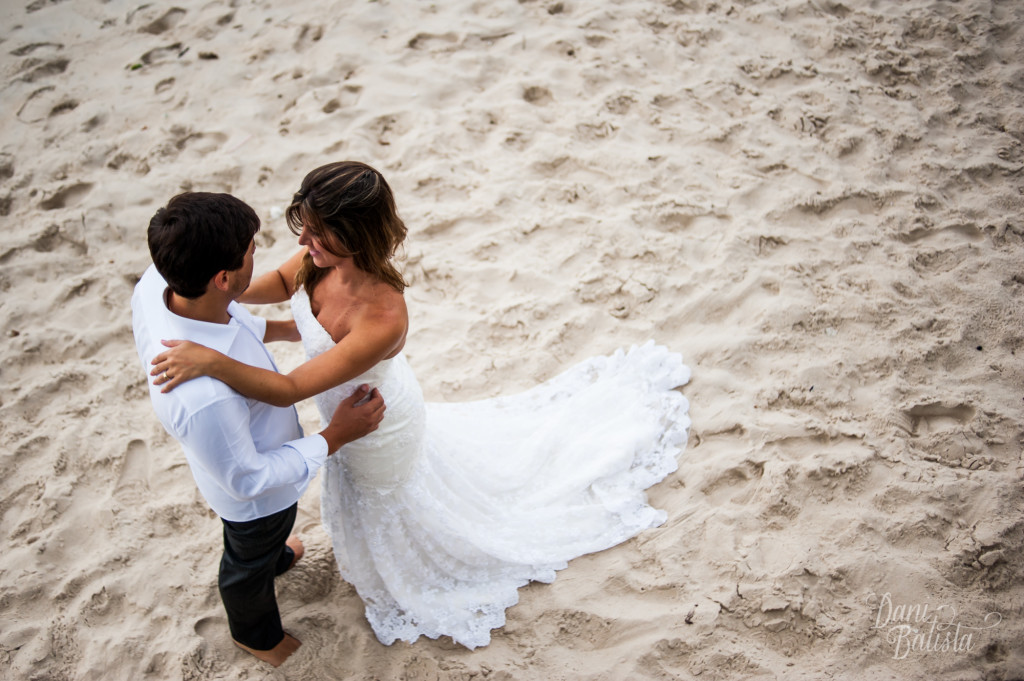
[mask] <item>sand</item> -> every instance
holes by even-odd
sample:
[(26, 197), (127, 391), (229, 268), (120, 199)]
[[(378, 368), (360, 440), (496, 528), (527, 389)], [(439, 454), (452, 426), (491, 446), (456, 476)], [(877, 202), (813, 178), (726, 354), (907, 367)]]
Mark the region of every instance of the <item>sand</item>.
[[(856, 0), (523, 2), (180, 0), (172, 6), (111, 0), (7, 0), (0, 11), (0, 271), (2, 518), (0, 676), (16, 679), (1019, 679), (1024, 677), (1024, 366), (1015, 351), (1024, 349), (1024, 4), (1007, 0), (871, 2)], [(215, 583), (221, 529), (197, 492), (179, 448), (154, 418), (132, 341), (128, 297), (149, 260), (144, 231), (154, 210), (180, 190), (231, 191), (261, 215), (256, 271), (273, 268), (296, 248), (280, 214), (305, 171), (342, 158), (368, 161), (389, 177), (410, 232), (404, 255), (412, 328), (406, 350), (430, 400), (461, 401), (517, 392), (587, 357), (653, 339), (681, 353), (694, 372), (687, 394), (694, 426), (678, 471), (649, 492), (669, 521), (614, 549), (577, 559), (550, 585), (527, 586), (490, 646), (470, 652), (443, 639), (384, 647), (374, 639), (354, 590), (339, 578), (319, 519), (318, 484), (301, 501), (298, 528), (310, 552), (278, 585), (285, 624), (305, 645), (277, 671), (231, 647)], [(273, 351), (286, 369), (302, 361), (299, 347), (277, 344)], [(316, 412), (304, 402), (302, 422), (315, 429)]]

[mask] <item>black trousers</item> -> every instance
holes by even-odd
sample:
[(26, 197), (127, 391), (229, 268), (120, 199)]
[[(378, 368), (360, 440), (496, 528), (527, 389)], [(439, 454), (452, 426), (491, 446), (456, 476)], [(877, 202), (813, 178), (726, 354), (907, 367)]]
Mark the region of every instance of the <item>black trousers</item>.
[(257, 650), (270, 650), (281, 642), (284, 637), (274, 586), (274, 578), (288, 569), (295, 554), (285, 543), (291, 532), (297, 515), (297, 503), (289, 508), (269, 516), (251, 521), (235, 522), (222, 519), (224, 527), (224, 550), (220, 566), (218, 585), (227, 615), (232, 638), (239, 643)]

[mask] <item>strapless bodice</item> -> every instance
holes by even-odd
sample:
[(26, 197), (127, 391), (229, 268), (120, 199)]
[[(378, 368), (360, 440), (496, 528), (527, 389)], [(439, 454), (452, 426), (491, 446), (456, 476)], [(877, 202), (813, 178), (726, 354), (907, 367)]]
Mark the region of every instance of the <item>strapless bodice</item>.
[[(338, 404), (349, 396), (362, 384), (377, 388), (384, 397), (386, 408), (385, 416), (377, 430), (365, 437), (344, 446), (327, 461), (330, 466), (342, 465), (352, 483), (385, 491), (400, 485), (408, 479), (420, 449), (424, 424), (424, 409), (421, 389), (404, 355), (400, 353), (394, 357), (380, 362), (365, 373), (314, 397), (324, 425), (328, 422)], [(334, 348), (335, 342), (313, 314), (305, 289), (299, 289), (291, 300), (292, 310), (308, 359)]]

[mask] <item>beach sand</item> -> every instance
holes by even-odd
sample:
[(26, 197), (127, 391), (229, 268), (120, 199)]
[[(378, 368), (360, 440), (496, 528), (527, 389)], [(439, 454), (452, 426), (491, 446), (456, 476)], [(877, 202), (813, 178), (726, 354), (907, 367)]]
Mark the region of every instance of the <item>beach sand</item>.
[[(14, 679), (1024, 679), (1024, 365), (1024, 96), (1024, 3), (992, 0), (873, 2), (855, 0), (523, 2), (181, 0), (172, 5), (100, 0), (8, 0), (0, 10), (0, 299), (1, 455), (0, 675)], [(231, 646), (216, 586), (221, 525), (199, 496), (180, 449), (154, 418), (132, 339), (128, 298), (149, 260), (144, 231), (153, 212), (179, 190), (229, 191), (255, 206), (264, 224), (257, 238), (257, 273), (273, 268), (297, 247), (280, 214), (306, 172), (328, 161), (365, 160), (388, 177), (410, 231), (404, 254), (412, 327), (405, 351), (431, 401), (462, 401), (518, 392), (592, 356), (653, 339), (685, 356), (693, 429), (678, 471), (648, 493), (668, 522), (614, 549), (574, 560), (552, 585), (529, 585), (488, 647), (469, 651), (443, 639), (383, 646), (373, 636), (354, 590), (339, 578), (319, 517), (319, 482), (301, 500), (298, 527), (308, 554), (278, 585), (285, 627), (305, 644), (275, 671)], [(286, 369), (302, 361), (300, 347), (276, 344), (273, 351)], [(317, 429), (315, 409), (303, 402), (299, 413), (308, 429)]]

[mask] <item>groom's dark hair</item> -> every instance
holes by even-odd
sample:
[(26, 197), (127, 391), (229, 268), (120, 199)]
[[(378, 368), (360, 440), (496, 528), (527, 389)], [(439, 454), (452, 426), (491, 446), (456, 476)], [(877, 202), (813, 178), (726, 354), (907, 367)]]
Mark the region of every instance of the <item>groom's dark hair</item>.
[(231, 195), (222, 193), (187, 192), (173, 197), (165, 207), (159, 209), (150, 221), (148, 232), (149, 249), (156, 268), (175, 294), (192, 299), (203, 295), (211, 278), (222, 270), (237, 270), (242, 266), (251, 241), (260, 227), (260, 221), (254, 210), (244, 202)]

